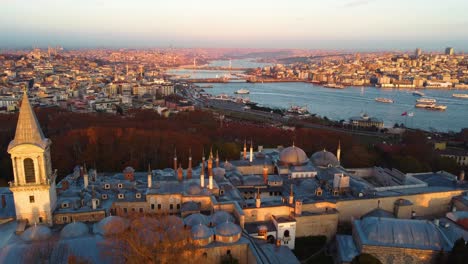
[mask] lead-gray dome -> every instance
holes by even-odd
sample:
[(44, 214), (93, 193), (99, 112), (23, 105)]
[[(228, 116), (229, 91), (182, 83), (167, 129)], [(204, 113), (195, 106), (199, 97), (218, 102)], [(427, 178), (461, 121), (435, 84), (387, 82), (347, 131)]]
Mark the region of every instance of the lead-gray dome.
[(439, 232), (432, 222), (424, 220), (394, 219), (390, 218), (367, 217), (360, 221), (358, 225), (358, 231), (364, 244), (375, 244), (387, 246), (417, 248), (439, 250), (443, 247), (443, 240)]
[(193, 182), (191, 183), (190, 183), (186, 190), (187, 194), (192, 195), (198, 195), (200, 194), (202, 190), (200, 186), (198, 186), (200, 185), (194, 182)]
[(118, 216), (108, 216), (97, 223), (95, 224), (93, 229), (94, 233), (106, 236), (120, 233), (127, 229), (129, 225), (128, 220)]
[(89, 233), (89, 229), (87, 225), (81, 222), (75, 222), (67, 224), (61, 231), (60, 234), (61, 239), (62, 238), (73, 238), (87, 235)]
[(233, 216), (227, 212), (225, 211), (217, 211), (212, 215), (211, 216), (211, 222), (216, 225), (229, 221), (229, 222), (233, 222), (234, 220)]
[(21, 236), (21, 238), (25, 241), (36, 241), (45, 240), (51, 237), (52, 233), (49, 227), (42, 225), (34, 225), (25, 230)]
[(302, 149), (295, 146), (291, 146), (284, 149), (280, 152), (279, 156), (280, 162), (286, 165), (295, 165), (293, 166), (302, 165), (306, 163), (307, 163), (308, 159), (306, 154)]
[(199, 239), (204, 239), (214, 235), (214, 233), (212, 229), (202, 224), (197, 224), (199, 225), (192, 226), (191, 232), (192, 236), (192, 238), (196, 240)]
[(239, 235), (242, 231), (240, 227), (237, 225), (231, 222), (227, 222), (229, 221), (217, 225), (215, 228), (215, 231), (217, 235), (225, 236), (226, 237)]
[(337, 158), (333, 153), (329, 152), (324, 149), (323, 151), (316, 152), (312, 155), (310, 159), (313, 164), (320, 167), (336, 167), (340, 165), (340, 163)]
[(194, 227), (192, 226), (194, 226), (202, 224), (202, 225), (206, 225), (209, 223), (209, 219), (208, 217), (204, 215), (199, 213), (194, 213), (196, 214), (192, 214), (186, 217), (185, 217), (184, 221), (186, 225)]

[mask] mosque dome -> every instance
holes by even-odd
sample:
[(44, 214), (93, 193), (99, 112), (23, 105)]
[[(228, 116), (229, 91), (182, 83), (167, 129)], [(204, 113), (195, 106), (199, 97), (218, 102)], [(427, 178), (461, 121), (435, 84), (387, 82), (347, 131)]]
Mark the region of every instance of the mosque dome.
[(242, 231), (240, 227), (237, 225), (231, 222), (225, 222), (220, 224), (215, 227), (216, 239), (221, 242), (228, 243), (236, 242), (240, 237)]
[(293, 166), (302, 165), (306, 163), (307, 163), (308, 159), (306, 154), (302, 149), (295, 146), (291, 146), (284, 149), (280, 152), (279, 156), (280, 162), (286, 165), (295, 165)]
[(337, 158), (334, 154), (325, 150), (317, 152), (316, 152), (312, 155), (310, 159), (314, 165), (321, 167), (336, 167), (340, 165), (340, 163)]
[(186, 191), (188, 193), (186, 194), (193, 195), (198, 195), (200, 194), (202, 190), (200, 186), (198, 186), (200, 185), (194, 182), (193, 182), (189, 184)]
[(247, 176), (243, 177), (243, 185), (263, 185), (264, 183), (263, 177), (255, 175), (249, 175), (251, 176)]
[(191, 232), (192, 238), (196, 240), (201, 239), (205, 239), (210, 237), (214, 235), (214, 234), (213, 230), (205, 225), (201, 224), (196, 225), (192, 226)]
[(186, 225), (194, 227), (192, 226), (194, 226), (202, 224), (203, 225), (208, 225), (209, 221), (209, 217), (199, 213), (194, 213), (196, 214), (192, 214), (184, 218), (184, 221)]
[(52, 233), (49, 227), (48, 227), (44, 225), (34, 225), (25, 230), (21, 236), (21, 238), (25, 241), (36, 241), (45, 240), (51, 237)]
[(89, 233), (89, 229), (87, 225), (81, 222), (74, 222), (68, 224), (61, 230), (60, 235), (61, 238), (72, 238), (84, 236), (88, 234)]
[(109, 235), (117, 234), (123, 232), (129, 225), (128, 220), (118, 216), (108, 216), (97, 223), (95, 224), (93, 229), (94, 233), (106, 236)]
[(216, 225), (229, 221), (229, 222), (233, 222), (234, 221), (234, 217), (232, 215), (225, 211), (217, 211), (212, 215), (211, 216), (211, 222), (215, 225)]

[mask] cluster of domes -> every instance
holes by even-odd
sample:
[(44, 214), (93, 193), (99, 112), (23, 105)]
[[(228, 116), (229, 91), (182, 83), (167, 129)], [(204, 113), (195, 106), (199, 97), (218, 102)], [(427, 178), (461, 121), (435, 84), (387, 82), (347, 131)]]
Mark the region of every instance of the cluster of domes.
[(302, 165), (308, 162), (308, 158), (306, 154), (302, 149), (295, 146), (291, 146), (284, 149), (280, 152), (279, 157), (280, 162), (286, 165), (290, 165), (295, 166)]
[(194, 213), (196, 214), (192, 214), (186, 217), (185, 217), (184, 221), (187, 226), (191, 226), (191, 227), (202, 224), (203, 225), (208, 225), (210, 221), (209, 218), (209, 217), (199, 213)]
[(240, 227), (232, 222), (227, 221), (225, 222), (220, 224), (215, 227), (215, 232), (217, 237), (217, 241), (218, 241), (226, 243), (230, 243), (238, 241), (240, 238), (242, 231)]
[(211, 222), (213, 225), (217, 225), (226, 222), (232, 222), (234, 221), (234, 217), (230, 214), (224, 211), (217, 211), (212, 215), (211, 216)]

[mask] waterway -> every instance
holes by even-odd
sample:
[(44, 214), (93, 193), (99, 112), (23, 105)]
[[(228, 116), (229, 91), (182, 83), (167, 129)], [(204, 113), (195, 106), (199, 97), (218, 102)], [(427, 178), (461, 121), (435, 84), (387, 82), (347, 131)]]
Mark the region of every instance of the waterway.
[[(384, 89), (372, 87), (349, 87), (345, 89), (331, 89), (309, 83), (247, 83), (232, 82), (213, 84), (214, 88), (204, 90), (214, 95), (225, 94), (236, 96), (234, 92), (242, 88), (250, 89), (250, 94), (243, 97), (249, 97), (251, 101), (256, 102), (262, 105), (277, 108), (288, 108), (292, 105), (307, 106), (310, 112), (334, 120), (347, 120), (351, 117), (366, 113), (370, 116), (382, 119), (386, 127), (390, 127), (397, 123), (402, 123), (409, 127), (419, 128), (427, 130), (440, 131), (457, 131), (468, 126), (468, 99), (460, 99), (451, 97), (453, 93), (468, 93), (468, 90), (453, 90), (425, 89), (421, 90), (429, 98), (436, 98), (438, 104), (447, 105), (447, 111), (437, 111), (415, 108), (415, 102), (418, 97), (412, 94), (413, 90), (395, 89)], [(235, 73), (235, 71), (217, 71), (172, 69), (169, 73), (180, 75), (191, 75), (191, 78), (214, 78)], [(262, 67), (270, 64), (257, 62), (251, 59), (231, 60), (232, 68)], [(208, 66), (229, 66), (229, 60), (212, 61)], [(394, 104), (379, 103), (374, 100), (378, 97), (393, 98)], [(401, 116), (403, 112), (414, 113), (412, 117), (407, 115)]]

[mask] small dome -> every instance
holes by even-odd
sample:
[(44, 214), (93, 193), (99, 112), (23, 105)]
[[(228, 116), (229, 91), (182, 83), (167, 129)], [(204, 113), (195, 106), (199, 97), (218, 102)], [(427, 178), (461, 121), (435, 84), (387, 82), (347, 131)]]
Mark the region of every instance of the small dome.
[(225, 222), (220, 224), (215, 227), (216, 235), (224, 236), (227, 237), (239, 235), (242, 231), (240, 227), (237, 225), (231, 222)]
[(89, 233), (89, 229), (87, 225), (81, 222), (75, 222), (67, 224), (61, 231), (60, 234), (61, 239), (62, 238), (73, 238), (87, 235)]
[(118, 216), (108, 216), (97, 223), (95, 224), (93, 229), (94, 233), (106, 236), (109, 235), (117, 234), (123, 232), (129, 225), (128, 220)]
[(225, 211), (217, 211), (212, 215), (211, 216), (211, 222), (215, 225), (216, 225), (229, 221), (229, 222), (233, 222), (234, 221), (234, 217), (232, 215)]
[(310, 159), (314, 165), (321, 167), (336, 167), (340, 165), (340, 163), (337, 158), (334, 154), (325, 150), (321, 151), (320, 151), (313, 154)]
[(188, 193), (186, 194), (193, 195), (198, 195), (200, 194), (202, 190), (200, 186), (198, 186), (200, 185), (194, 182), (193, 182), (189, 184), (186, 191)]
[(247, 176), (243, 177), (242, 182), (243, 180), (243, 185), (263, 185), (264, 183), (263, 177), (256, 175), (249, 175), (251, 176)]
[(49, 227), (48, 227), (44, 225), (34, 225), (25, 230), (21, 236), (21, 238), (25, 241), (36, 241), (45, 240), (51, 237), (52, 233)]
[(194, 227), (192, 226), (194, 226), (202, 224), (203, 225), (208, 225), (209, 223), (209, 218), (206, 216), (202, 214), (198, 213), (194, 214), (192, 214), (186, 217), (185, 217), (184, 221), (186, 225)]
[(123, 171), (123, 173), (133, 173), (135, 170), (131, 167), (130, 166), (126, 167)]
[(214, 235), (214, 234), (213, 230), (205, 225), (201, 224), (197, 224), (199, 225), (192, 226), (191, 232), (192, 236), (192, 238), (196, 240), (199, 239), (205, 239), (209, 237)]
[(293, 166), (302, 165), (306, 163), (307, 163), (308, 159), (306, 154), (302, 149), (295, 146), (291, 146), (284, 149), (280, 152), (279, 156), (280, 162), (286, 165), (295, 165)]

